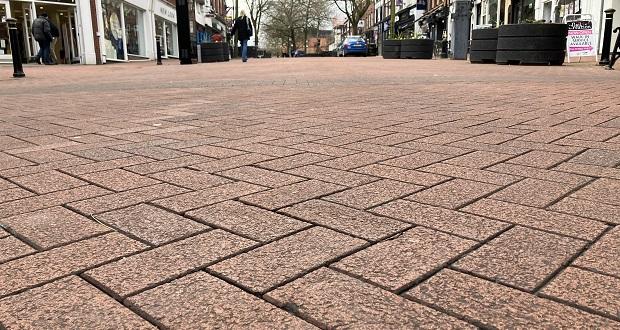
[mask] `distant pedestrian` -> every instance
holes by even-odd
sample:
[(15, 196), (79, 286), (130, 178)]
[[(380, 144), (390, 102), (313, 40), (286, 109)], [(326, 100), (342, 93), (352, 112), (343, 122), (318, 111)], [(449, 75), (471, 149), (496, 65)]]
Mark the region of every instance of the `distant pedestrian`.
[(241, 43), (242, 55), (242, 61), (247, 63), (247, 43), (250, 38), (253, 34), (253, 31), (251, 23), (244, 10), (241, 10), (240, 15), (235, 21), (231, 31), (232, 36), (237, 32), (238, 39)]
[(48, 13), (42, 12), (37, 19), (35, 19), (32, 25), (32, 34), (34, 38), (38, 43), (40, 48), (38, 53), (35, 58), (36, 62), (42, 61), (46, 65), (53, 64), (50, 58), (50, 44), (53, 39), (51, 24), (48, 18)]

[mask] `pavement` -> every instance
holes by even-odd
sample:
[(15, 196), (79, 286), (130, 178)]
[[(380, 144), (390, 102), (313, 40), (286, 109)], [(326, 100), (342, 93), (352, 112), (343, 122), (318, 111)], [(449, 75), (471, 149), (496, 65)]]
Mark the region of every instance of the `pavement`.
[(12, 80), (9, 66), (0, 69), (0, 329), (215, 328), (294, 329), (316, 328), (496, 328), (529, 329), (574, 328), (619, 329), (620, 323), (620, 102), (618, 97), (620, 74), (584, 62), (557, 67), (476, 65), (452, 60), (383, 60), (379, 58), (294, 58), (180, 66), (172, 60), (159, 67), (150, 62), (96, 66), (26, 66), (26, 79)]

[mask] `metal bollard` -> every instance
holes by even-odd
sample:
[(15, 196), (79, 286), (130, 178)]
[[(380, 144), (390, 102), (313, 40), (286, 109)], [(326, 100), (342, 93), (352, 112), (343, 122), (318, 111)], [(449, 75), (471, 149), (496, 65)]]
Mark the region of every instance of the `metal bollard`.
[(13, 18), (7, 18), (6, 20), (8, 25), (9, 31), (9, 35), (12, 57), (14, 72), (12, 77), (17, 78), (25, 77), (23, 70), (21, 59), (21, 51), (19, 48), (18, 36), (16, 22), (17, 24), (17, 20)]
[(606, 12), (605, 22), (605, 28), (603, 42), (601, 57), (600, 62), (599, 60), (599, 65), (603, 66), (605, 65), (609, 65), (610, 61), (610, 50), (612, 34), (613, 26), (613, 16), (615, 12), (615, 9), (608, 9), (604, 11)]
[[(604, 67), (609, 70), (614, 70), (613, 67), (618, 59), (620, 59), (620, 34), (618, 34), (614, 47), (611, 52), (611, 58), (609, 63), (607, 67)], [(620, 27), (614, 30), (615, 34), (620, 32)]]
[(156, 53), (157, 51), (156, 64), (158, 65), (162, 65), (161, 48), (161, 36), (156, 36)]

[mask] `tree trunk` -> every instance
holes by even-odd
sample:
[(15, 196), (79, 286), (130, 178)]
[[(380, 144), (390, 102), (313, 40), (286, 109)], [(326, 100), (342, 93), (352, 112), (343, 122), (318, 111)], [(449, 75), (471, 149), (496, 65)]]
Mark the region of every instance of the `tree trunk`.
[(396, 37), (395, 34), (395, 0), (391, 0), (390, 3), (390, 38), (392, 38), (392, 39)]

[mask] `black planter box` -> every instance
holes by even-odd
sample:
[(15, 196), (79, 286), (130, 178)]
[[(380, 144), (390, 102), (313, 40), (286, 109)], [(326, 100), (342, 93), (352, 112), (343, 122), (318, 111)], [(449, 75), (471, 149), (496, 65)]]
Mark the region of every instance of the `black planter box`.
[(203, 43), (199, 46), (201, 47), (201, 61), (204, 63), (221, 62), (229, 60), (229, 48), (227, 43)]
[(496, 63), (501, 64), (530, 64), (563, 65), (565, 58), (566, 39), (568, 32), (568, 28), (567, 24), (512, 24), (499, 26), (496, 57)]
[(400, 57), (401, 40), (393, 40), (387, 39), (383, 41), (383, 43), (382, 54), (384, 59), (399, 59)]
[(434, 41), (430, 39), (406, 39), (402, 40), (401, 39), (400, 56), (401, 59), (432, 59), (433, 53)]
[(477, 29), (472, 31), (472, 38), (470, 46), (470, 63), (495, 63), (496, 57), (498, 37), (498, 28), (492, 29)]

